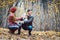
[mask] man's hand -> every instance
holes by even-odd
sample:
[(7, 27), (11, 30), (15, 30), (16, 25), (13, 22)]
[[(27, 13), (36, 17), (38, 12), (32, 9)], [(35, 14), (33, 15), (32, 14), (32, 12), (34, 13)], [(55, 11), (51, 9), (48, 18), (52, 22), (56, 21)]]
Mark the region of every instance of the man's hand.
[(20, 21), (18, 22), (23, 24), (24, 22), (25, 21)]

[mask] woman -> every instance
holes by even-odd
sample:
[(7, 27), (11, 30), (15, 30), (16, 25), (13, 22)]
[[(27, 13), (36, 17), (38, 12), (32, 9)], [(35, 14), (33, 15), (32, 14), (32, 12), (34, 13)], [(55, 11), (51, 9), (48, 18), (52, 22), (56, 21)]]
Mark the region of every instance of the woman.
[(15, 7), (11, 7), (13, 8), (10, 8), (10, 13), (8, 17), (8, 27), (10, 31), (8, 32), (13, 33), (19, 28), (20, 24), (19, 25), (16, 21), (20, 20), (20, 18), (18, 19), (17, 20), (14, 13), (16, 12), (16, 8)]

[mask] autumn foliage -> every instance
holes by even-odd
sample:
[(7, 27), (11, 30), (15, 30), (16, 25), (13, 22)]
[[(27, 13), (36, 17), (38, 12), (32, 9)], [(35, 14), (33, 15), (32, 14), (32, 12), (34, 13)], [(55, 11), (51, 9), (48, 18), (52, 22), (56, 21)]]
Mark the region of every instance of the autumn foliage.
[(6, 5), (10, 5), (9, 6), (13, 4), (16, 0), (0, 0), (0, 7), (6, 7)]

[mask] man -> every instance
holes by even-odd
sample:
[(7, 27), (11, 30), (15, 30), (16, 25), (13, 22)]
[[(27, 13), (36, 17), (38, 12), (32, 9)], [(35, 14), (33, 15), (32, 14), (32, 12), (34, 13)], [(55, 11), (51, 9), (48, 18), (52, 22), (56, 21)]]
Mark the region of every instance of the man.
[(18, 32), (19, 35), (20, 33), (21, 27), (25, 30), (26, 30), (30, 31), (28, 32), (30, 36), (31, 34), (31, 32), (33, 27), (32, 23), (34, 18), (35, 17), (31, 16), (32, 12), (31, 10), (27, 10), (27, 19), (29, 20), (25, 21), (24, 20), (24, 19), (20, 22), (24, 24), (21, 25), (23, 26), (19, 27)]

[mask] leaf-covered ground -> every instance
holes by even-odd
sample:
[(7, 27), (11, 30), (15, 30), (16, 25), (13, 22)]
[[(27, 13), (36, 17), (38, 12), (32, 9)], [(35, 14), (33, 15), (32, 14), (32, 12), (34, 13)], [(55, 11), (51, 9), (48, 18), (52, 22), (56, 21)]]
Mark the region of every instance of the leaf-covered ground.
[(17, 31), (14, 33), (16, 34), (12, 34), (8, 33), (9, 30), (4, 28), (0, 28), (0, 40), (60, 40), (60, 32), (48, 31), (45, 32), (41, 31), (32, 31), (32, 35), (30, 36), (28, 36), (28, 31), (26, 31), (22, 30), (20, 35), (17, 35), (17, 33), (16, 35)]

